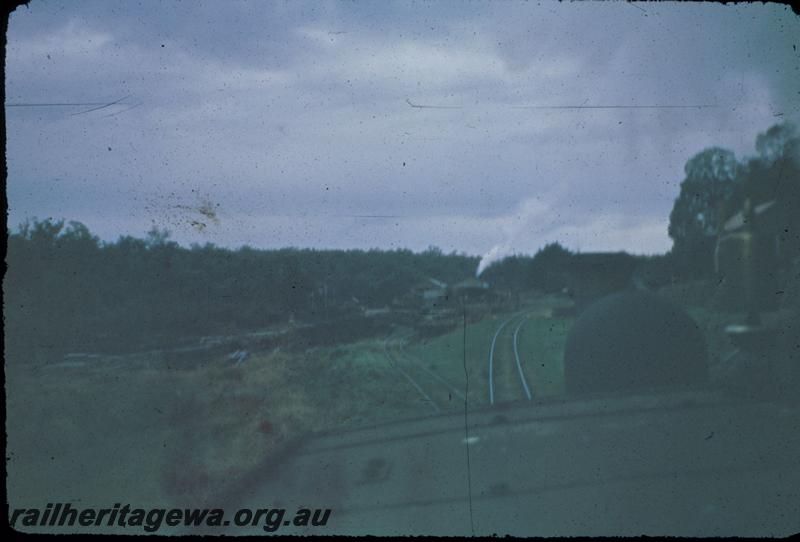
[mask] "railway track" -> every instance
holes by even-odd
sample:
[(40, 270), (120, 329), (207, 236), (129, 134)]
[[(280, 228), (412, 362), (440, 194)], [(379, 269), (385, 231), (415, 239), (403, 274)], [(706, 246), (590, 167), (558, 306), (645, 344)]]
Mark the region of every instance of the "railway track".
[(516, 364), (519, 376), (525, 393), (528, 400), (532, 400), (532, 395), (524, 374), (519, 354), (518, 343), (518, 338), (519, 332), (522, 327), (528, 320), (529, 315), (526, 315), (519, 323), (514, 331), (513, 340), (513, 347)]
[[(462, 404), (465, 400), (464, 393), (437, 373), (427, 367), (421, 362), (405, 351), (405, 341), (407, 337), (403, 337), (394, 340), (392, 345), (389, 338), (384, 340), (383, 345), (384, 354), (389, 362), (403, 377), (426, 403), (434, 413)], [(461, 402), (454, 401), (454, 398)]]
[[(520, 331), (531, 315), (535, 314), (539, 311), (531, 311), (521, 315), (517, 314), (507, 319), (500, 324), (492, 339), (488, 359), (488, 381), (489, 401), (490, 405), (494, 405), (500, 392), (508, 400), (516, 400), (521, 398), (518, 392), (511, 391), (515, 388), (514, 380), (521, 385), (523, 396), (532, 401), (532, 394), (524, 373), (519, 351), (518, 342)], [(503, 341), (505, 332), (514, 329), (513, 334), (509, 337), (512, 349), (506, 348), (502, 355), (498, 356), (498, 340)]]
[[(488, 397), (490, 406), (500, 401), (533, 400), (533, 393), (525, 373), (523, 360), (524, 356), (520, 351), (519, 341), (525, 325), (532, 316), (550, 316), (550, 308), (533, 306), (515, 314), (501, 322), (493, 335), (488, 357)], [(387, 338), (383, 341), (384, 354), (391, 366), (396, 369), (435, 414), (461, 404), (466, 401), (464, 392), (407, 351), (405, 345), (409, 335), (401, 337)]]

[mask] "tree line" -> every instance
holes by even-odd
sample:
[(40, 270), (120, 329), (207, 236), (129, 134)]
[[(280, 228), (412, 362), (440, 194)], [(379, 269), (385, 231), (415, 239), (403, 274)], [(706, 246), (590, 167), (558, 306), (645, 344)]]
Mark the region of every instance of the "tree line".
[(755, 143), (756, 155), (739, 161), (732, 151), (719, 147), (708, 148), (691, 158), (685, 165), (685, 177), (680, 186), (680, 191), (670, 215), (669, 232), (673, 245), (670, 255), (676, 273), (684, 277), (700, 277), (712, 275), (714, 268), (714, 251), (717, 238), (727, 220), (741, 210), (746, 199), (754, 207), (774, 201), (772, 227), (775, 231), (763, 232), (774, 238), (781, 248), (779, 266), (788, 267), (800, 254), (800, 136), (795, 125), (787, 122), (775, 125), (757, 136)]
[(278, 323), (285, 323), (291, 317), (304, 321), (330, 321), (340, 317), (348, 306), (383, 307), (429, 276), (453, 283), (473, 274), (479, 259), (462, 254), (445, 254), (434, 246), (418, 254), (409, 250), (320, 250), (288, 248), (278, 250), (228, 249), (209, 244), (185, 248), (170, 239), (169, 232), (153, 228), (144, 239), (122, 236), (115, 242), (102, 242), (81, 223), (49, 220), (28, 220), (8, 236), (7, 273), (4, 282), (7, 355), (24, 357), (37, 347), (66, 352), (120, 352), (173, 345), (176, 340), (257, 330)]
[[(408, 250), (320, 250), (288, 248), (278, 250), (226, 249), (211, 244), (182, 247), (170, 239), (169, 232), (153, 228), (144, 239), (122, 236), (115, 242), (102, 242), (83, 223), (33, 219), (8, 235), (7, 270), (4, 282), (6, 357), (25, 359), (35, 347), (65, 351), (120, 351), (155, 348), (173, 343), (178, 339), (255, 330), (293, 318), (305, 321), (335, 321), (350, 307), (386, 307), (422, 281), (433, 278), (452, 284), (474, 274), (479, 258), (462, 254), (445, 254), (434, 246), (419, 254)], [(800, 140), (795, 125), (783, 122), (758, 135), (755, 143), (756, 155), (740, 162), (731, 151), (716, 147), (704, 150), (686, 162), (684, 179), (670, 216), (668, 232), (674, 243), (667, 255), (639, 259), (652, 274), (683, 280), (712, 276), (715, 240), (724, 222), (740, 209), (746, 198), (754, 204), (775, 200), (778, 229), (773, 234), (783, 244), (782, 265), (788, 265), (800, 256)], [(533, 256), (517, 254), (491, 266), (480, 277), (499, 289), (558, 291), (564, 286), (564, 274), (572, 253), (557, 243), (547, 244)]]

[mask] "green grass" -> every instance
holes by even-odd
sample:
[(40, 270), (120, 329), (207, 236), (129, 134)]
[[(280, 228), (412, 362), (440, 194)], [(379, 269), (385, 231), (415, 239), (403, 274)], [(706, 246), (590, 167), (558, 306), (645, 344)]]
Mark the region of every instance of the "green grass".
[(539, 316), (531, 316), (523, 325), (519, 332), (518, 339), (518, 349), (524, 373), (534, 399), (562, 394), (564, 393), (564, 382), (563, 353), (567, 335), (575, 318), (551, 318)]
[[(353, 427), (364, 424), (425, 414), (429, 408), (389, 362), (384, 353), (383, 339), (374, 339), (335, 347), (318, 349), (311, 355), (298, 355), (296, 361), (298, 365), (298, 384), (312, 391), (315, 402), (319, 405), (320, 429)], [(307, 375), (303, 381), (299, 379), (299, 373)]]
[[(409, 345), (407, 351), (460, 390), (465, 388), (465, 364), (469, 380), (469, 399), (472, 404), (484, 404), (488, 402), (488, 358), (492, 339), (500, 324), (510, 317), (525, 314), (526, 310), (495, 315), (479, 322), (467, 325), (466, 331), (459, 329), (442, 336), (419, 341)], [(541, 397), (563, 393), (563, 347), (572, 319), (554, 319), (544, 316), (532, 316), (519, 332), (519, 349), (524, 372), (534, 394)], [(516, 320), (512, 320), (498, 337), (495, 349), (495, 359), (513, 359), (513, 332), (516, 326)]]
[(8, 497), (12, 507), (44, 506), (47, 502), (66, 501), (102, 506), (124, 501), (139, 506), (200, 506), (208, 497), (225, 489), (226, 485), (256, 466), (287, 439), (313, 431), (351, 427), (427, 413), (429, 409), (386, 360), (379, 339), (331, 348), (318, 348), (302, 353), (253, 354), (245, 363), (233, 366), (222, 357), (207, 365), (178, 370), (156, 365), (150, 368), (137, 365), (110, 367), (101, 363), (79, 367), (51, 368), (42, 373), (21, 365), (7, 372)]
[(466, 330), (460, 329), (438, 337), (426, 339), (409, 345), (406, 351), (459, 390), (464, 390), (469, 379), (468, 401), (472, 404), (480, 404), (487, 401), (488, 380), (487, 363), (492, 338), (497, 328), (509, 315), (500, 315), (467, 325)]
[[(224, 490), (227, 484), (250, 471), (287, 439), (313, 431), (337, 429), (428, 414), (431, 408), (385, 358), (382, 336), (370, 340), (297, 352), (256, 353), (241, 365), (232, 365), (224, 357), (191, 369), (171, 369), (165, 366), (91, 364), (79, 367), (39, 369), (23, 366), (7, 367), (6, 429), (8, 440), (8, 503), (13, 507), (29, 507), (59, 501), (102, 506), (125, 501), (137, 506), (200, 506), (206, 497)], [(537, 394), (556, 393), (560, 385), (560, 342), (567, 325), (564, 321), (532, 318), (522, 330), (520, 347), (524, 356), (540, 360), (540, 366), (525, 365)], [(465, 389), (463, 331), (459, 329), (445, 335), (408, 344), (408, 351), (459, 389)], [(506, 312), (466, 326), (466, 359), (470, 385), (469, 401), (476, 406), (487, 403), (487, 360), (491, 340), (499, 324), (513, 314)], [(498, 340), (498, 348), (509, 349), (513, 322)], [(400, 337), (411, 331), (399, 329), (395, 336)]]

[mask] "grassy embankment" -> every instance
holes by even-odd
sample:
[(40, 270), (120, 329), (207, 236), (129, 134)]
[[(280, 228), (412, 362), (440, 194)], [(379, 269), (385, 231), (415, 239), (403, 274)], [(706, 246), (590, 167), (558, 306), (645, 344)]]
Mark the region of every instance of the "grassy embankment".
[(236, 367), (222, 359), (191, 369), (170, 369), (165, 366), (95, 364), (44, 368), (7, 367), (8, 496), (12, 507), (43, 506), (48, 502), (66, 501), (85, 505), (110, 506), (119, 501), (137, 506), (200, 505), (204, 500), (228, 487), (232, 480), (260, 464), (266, 456), (290, 438), (311, 431), (352, 426), (411, 415), (408, 406), (418, 400), (383, 357), (382, 341), (373, 340), (332, 348), (313, 349), (303, 354), (257, 354)]
[[(293, 437), (313, 431), (342, 428), (426, 414), (430, 411), (415, 391), (385, 359), (383, 337), (370, 340), (295, 353), (279, 352), (254, 354), (242, 364), (233, 365), (223, 357), (192, 368), (170, 368), (164, 363), (91, 363), (69, 366), (34, 367), (16, 364), (6, 366), (9, 504), (13, 507), (42, 506), (51, 501), (106, 507), (118, 502), (139, 506), (197, 506), (255, 467)], [(542, 396), (561, 391), (561, 347), (570, 322), (533, 316), (519, 333), (522, 358), (535, 361), (524, 366), (535, 394)], [(410, 345), (408, 351), (457, 386), (464, 384), (462, 329)], [(499, 324), (511, 314), (501, 314), (467, 326), (467, 365), (470, 377), (470, 400), (479, 405), (486, 402), (487, 359), (490, 342)], [(506, 331), (501, 349), (510, 351), (511, 330)]]

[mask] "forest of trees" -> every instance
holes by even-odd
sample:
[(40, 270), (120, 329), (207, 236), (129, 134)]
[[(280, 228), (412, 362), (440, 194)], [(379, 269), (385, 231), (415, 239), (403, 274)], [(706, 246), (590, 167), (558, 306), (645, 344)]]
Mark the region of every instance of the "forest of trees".
[(564, 280), (563, 276), (570, 257), (572, 253), (557, 242), (545, 244), (534, 256), (520, 255), (510, 256), (488, 267), (481, 277), (495, 287), (510, 290), (537, 290), (550, 293), (560, 291), (564, 286)]
[[(422, 254), (406, 250), (335, 251), (288, 248), (279, 250), (227, 249), (212, 245), (183, 247), (170, 240), (168, 232), (152, 229), (144, 240), (126, 236), (110, 243), (101, 241), (79, 222), (32, 220), (9, 233), (5, 285), (6, 358), (27, 359), (35, 348), (50, 348), (64, 352), (119, 352), (161, 347), (185, 339), (255, 330), (293, 318), (308, 322), (332, 321), (341, 316), (345, 306), (384, 307), (430, 277), (452, 284), (474, 275), (479, 258), (460, 254), (444, 254), (433, 246)], [(670, 217), (669, 234), (675, 243), (670, 254), (640, 259), (643, 266), (656, 274), (684, 280), (711, 276), (714, 247), (721, 226), (749, 197), (754, 204), (775, 199), (780, 231), (772, 232), (783, 244), (783, 263), (795, 261), (800, 254), (800, 139), (794, 126), (784, 122), (757, 136), (756, 156), (740, 163), (730, 151), (714, 147), (701, 152), (686, 162), (686, 174)], [(550, 243), (533, 256), (515, 255), (489, 267), (481, 277), (496, 288), (514, 291), (559, 291), (564, 285), (563, 274), (571, 253), (557, 243)]]
[(22, 355), (37, 346), (72, 352), (99, 351), (113, 352), (160, 347), (183, 339), (256, 330), (275, 323), (286, 322), (290, 316), (307, 321), (322, 321), (337, 318), (340, 308), (355, 301), (368, 308), (384, 306), (429, 275), (452, 283), (473, 275), (479, 259), (457, 254), (445, 255), (435, 247), (418, 254), (408, 250), (332, 251), (303, 249), (257, 250), (245, 247), (234, 251), (209, 244), (185, 248), (170, 240), (168, 232), (152, 229), (144, 240), (126, 236), (113, 243), (103, 243), (81, 223), (46, 220), (27, 222), (8, 236), (8, 269), (4, 284), (7, 354)]

